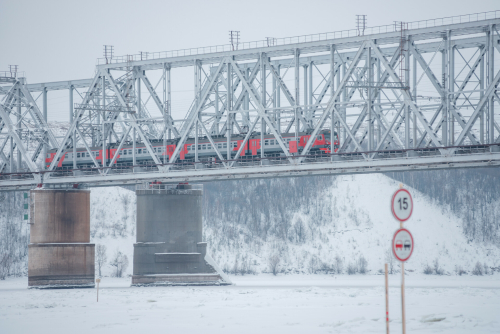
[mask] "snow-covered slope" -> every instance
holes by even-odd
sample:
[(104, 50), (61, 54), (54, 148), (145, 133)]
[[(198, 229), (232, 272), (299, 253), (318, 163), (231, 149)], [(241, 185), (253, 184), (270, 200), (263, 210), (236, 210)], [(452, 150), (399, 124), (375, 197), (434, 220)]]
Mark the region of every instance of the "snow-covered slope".
[[(296, 272), (315, 273), (338, 271), (346, 273), (348, 267), (359, 270), (360, 258), (366, 259), (368, 273), (377, 273), (392, 257), (389, 252), (392, 235), (400, 225), (391, 215), (389, 207), (391, 195), (399, 187), (399, 183), (381, 174), (343, 176), (332, 179), (332, 185), (317, 194), (311, 204), (296, 208), (292, 220), (283, 232), (287, 238), (267, 237), (265, 241), (238, 222), (221, 221), (219, 225), (206, 226), (204, 233), (211, 255), (224, 270), (231, 272), (270, 272), (269, 259), (274, 256), (279, 258), (279, 271), (290, 273)], [(478, 261), (490, 267), (500, 267), (499, 246), (469, 242), (463, 234), (462, 220), (445, 208), (436, 204), (430, 199), (414, 189), (409, 188), (414, 200), (413, 217), (404, 224), (414, 235), (415, 251), (405, 267), (409, 272), (422, 272), (427, 265), (434, 267), (437, 259), (438, 266), (452, 275), (458, 267), (470, 272)], [(92, 205), (92, 242), (107, 245), (109, 260), (117, 250), (127, 255), (130, 263), (126, 273), (131, 274), (133, 246), (135, 239), (135, 196), (133, 192), (120, 188), (94, 188), (91, 195)], [(227, 223), (233, 226), (231, 239), (217, 227)], [(109, 276), (113, 269), (107, 265), (102, 273)], [(399, 268), (394, 260), (394, 270)]]

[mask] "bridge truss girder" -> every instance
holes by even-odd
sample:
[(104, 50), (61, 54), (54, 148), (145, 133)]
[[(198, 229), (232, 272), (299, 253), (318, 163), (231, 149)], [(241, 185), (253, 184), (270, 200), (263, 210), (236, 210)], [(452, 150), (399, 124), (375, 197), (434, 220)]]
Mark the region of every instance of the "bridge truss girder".
[[(292, 153), (282, 133), (292, 133), (296, 141), (300, 132), (307, 132), (313, 138), (325, 129), (338, 133), (340, 145), (338, 152), (328, 157), (329, 161), (348, 161), (355, 155), (368, 163), (384, 158), (390, 151), (401, 152), (397, 158), (427, 156), (429, 152), (450, 158), (463, 151), (463, 147), (477, 146), (480, 153), (496, 152), (500, 144), (500, 131), (498, 116), (500, 98), (497, 93), (500, 75), (494, 60), (500, 54), (498, 25), (500, 18), (466, 23), (370, 35), (218, 53), (132, 61), (99, 65), (81, 104), (72, 113), (72, 123), (61, 143), (44, 143), (57, 149), (56, 157), (43, 176), (44, 181), (62, 176), (54, 172), (62, 156), (79, 146), (90, 152), (92, 146), (104, 147), (109, 142), (119, 149), (126, 143), (139, 139), (145, 145), (159, 178), (179, 170), (178, 164), (186, 141), (190, 138), (195, 140), (194, 168), (205, 164), (199, 157), (198, 142), (202, 137), (210, 142), (219, 160), (217, 167), (223, 170), (238, 168), (236, 161), (251, 135), (258, 135), (263, 143), (264, 135), (271, 134), (279, 145), (286, 164), (297, 166), (314, 162), (316, 157), (311, 155), (312, 139), (297, 153)], [(182, 121), (173, 119), (170, 72), (181, 67), (192, 67), (194, 74), (194, 98)], [(176, 139), (176, 148), (170, 158), (153, 150), (152, 140)], [(104, 182), (113, 172), (117, 157), (107, 164), (93, 158), (94, 168)], [(235, 152), (229, 144), (234, 135), (243, 135), (243, 144)], [(223, 151), (215, 145), (215, 137), (225, 136), (227, 150)], [(150, 72), (161, 71), (160, 80), (156, 86), (150, 82)], [(144, 101), (153, 100), (153, 112), (162, 116), (153, 118)], [(262, 162), (268, 159), (264, 145), (259, 156)], [(131, 169), (129, 178), (134, 180), (136, 172)], [(163, 94), (156, 87), (163, 81)], [(4, 109), (11, 103), (7, 97)]]

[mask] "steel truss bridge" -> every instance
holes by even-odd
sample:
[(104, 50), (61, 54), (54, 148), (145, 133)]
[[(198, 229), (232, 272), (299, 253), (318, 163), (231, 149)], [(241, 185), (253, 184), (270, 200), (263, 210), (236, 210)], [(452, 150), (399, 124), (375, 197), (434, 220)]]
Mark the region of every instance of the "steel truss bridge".
[[(500, 11), (354, 30), (220, 46), (99, 59), (94, 77), (90, 79), (37, 84), (29, 84), (14, 73), (0, 73), (0, 92), (3, 96), (0, 106), (0, 190), (29, 189), (41, 184), (47, 187), (67, 187), (77, 183), (93, 186), (130, 184), (152, 180), (175, 182), (331, 174), (496, 166), (500, 165), (499, 95)], [(323, 128), (339, 134), (340, 147), (337, 153), (318, 155), (311, 153), (312, 140), (299, 152), (291, 153), (282, 133), (309, 132), (313, 139)], [(151, 158), (149, 165), (122, 166), (115, 160), (97, 160), (90, 152), (91, 147), (104, 147), (110, 143), (119, 148), (138, 140), (145, 146)], [(171, 73), (182, 68), (192, 68), (194, 80), (194, 98), (190, 107), (183, 110), (181, 119), (174, 119), (171, 105), (172, 87)], [(53, 90), (68, 90), (70, 98), (69, 106), (70, 126), (63, 138), (57, 138), (47, 120), (47, 93)], [(245, 143), (252, 134), (262, 137), (271, 133), (283, 151), (280, 156), (268, 156), (264, 147), (259, 156), (243, 160), (239, 159), (242, 148), (234, 152), (229, 144), (234, 136), (244, 136)], [(198, 157), (198, 145), (195, 146), (195, 159), (180, 160), (181, 145), (189, 138), (208, 140), (214, 146), (218, 160), (206, 161)], [(56, 168), (65, 152), (76, 152), (76, 147), (85, 147), (94, 161), (92, 167), (79, 169), (74, 159), (72, 168)], [(176, 151), (169, 157), (154, 152), (152, 142), (177, 139)], [(48, 169), (43, 161), (49, 148), (58, 151)], [(218, 149), (213, 140), (222, 136), (228, 141), (227, 150)], [(39, 91), (43, 97), (40, 107), (31, 95)], [(82, 96), (81, 104), (73, 104), (74, 91)], [(160, 79), (155, 86), (149, 79), (154, 76)]]

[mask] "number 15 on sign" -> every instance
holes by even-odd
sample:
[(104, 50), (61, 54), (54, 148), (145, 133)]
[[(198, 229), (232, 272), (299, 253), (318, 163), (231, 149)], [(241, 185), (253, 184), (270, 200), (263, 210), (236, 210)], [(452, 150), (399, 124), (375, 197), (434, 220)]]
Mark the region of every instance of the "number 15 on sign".
[(409, 219), (412, 213), (413, 209), (413, 201), (411, 196), (407, 189), (398, 189), (394, 194), (391, 201), (391, 211), (394, 216), (398, 221), (403, 222)]

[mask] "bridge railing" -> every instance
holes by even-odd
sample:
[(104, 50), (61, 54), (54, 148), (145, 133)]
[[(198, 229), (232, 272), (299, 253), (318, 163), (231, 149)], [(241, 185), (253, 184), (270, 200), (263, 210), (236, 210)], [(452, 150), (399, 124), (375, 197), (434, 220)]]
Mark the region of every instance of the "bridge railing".
[[(279, 38), (270, 38), (263, 40), (244, 42), (237, 44), (227, 44), (203, 47), (157, 52), (143, 52), (136, 54), (122, 56), (118, 56), (111, 58), (97, 58), (97, 65), (117, 63), (124, 63), (134, 61), (148, 60), (215, 53), (266, 47), (321, 41), (339, 38), (343, 38), (392, 32), (399, 31), (400, 25), (396, 23), (395, 24), (368, 27), (361, 31), (357, 29), (353, 29), (289, 37)], [(410, 22), (405, 22), (405, 28), (410, 29), (417, 29), (434, 27), (452, 24), (465, 23), (500, 18), (500, 10), (492, 11), (439, 18)]]

